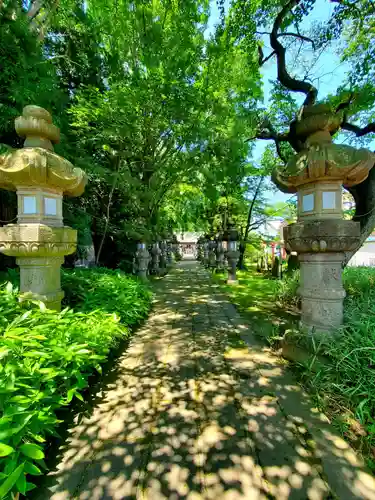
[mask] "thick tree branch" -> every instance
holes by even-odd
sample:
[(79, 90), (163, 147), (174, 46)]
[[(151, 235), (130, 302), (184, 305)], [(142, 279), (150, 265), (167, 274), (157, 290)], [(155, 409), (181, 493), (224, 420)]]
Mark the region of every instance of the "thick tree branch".
[(277, 73), (279, 82), (289, 90), (304, 93), (306, 97), (303, 105), (310, 105), (315, 103), (317, 96), (317, 89), (311, 84), (305, 81), (295, 79), (290, 76), (286, 68), (286, 48), (280, 43), (278, 39), (280, 35), (279, 32), (281, 26), (286, 16), (295, 6), (299, 4), (300, 0), (289, 0), (277, 16), (274, 23), (270, 38), (271, 47), (275, 51), (277, 59)]
[(259, 66), (262, 66), (263, 65), (270, 59), (275, 55), (275, 51), (274, 51), (272, 52), (268, 55), (268, 56), (264, 58), (260, 61)]
[(305, 41), (311, 43), (314, 50), (315, 50), (315, 41), (310, 38), (303, 35), (297, 33), (287, 32), (286, 33), (282, 33), (277, 36), (280, 37), (289, 36), (297, 38), (303, 41)]
[(347, 121), (343, 121), (342, 125), (341, 123), (341, 128), (348, 131), (353, 132), (356, 136), (357, 137), (361, 137), (368, 134), (369, 133), (375, 133), (375, 123), (371, 123), (362, 128), (356, 125), (348, 123)]

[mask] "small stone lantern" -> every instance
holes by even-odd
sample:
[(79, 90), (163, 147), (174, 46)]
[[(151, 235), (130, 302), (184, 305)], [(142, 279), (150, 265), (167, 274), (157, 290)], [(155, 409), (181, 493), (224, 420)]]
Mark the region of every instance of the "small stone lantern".
[(136, 273), (139, 278), (143, 280), (147, 280), (147, 275), (148, 267), (150, 259), (150, 255), (144, 242), (139, 242), (137, 245), (137, 250), (135, 255), (136, 259)]
[(173, 233), (172, 240), (172, 252), (176, 261), (181, 260), (181, 255), (179, 249), (179, 243), (176, 235), (174, 234)]
[(161, 272), (165, 274), (167, 269), (167, 244), (165, 239), (162, 239), (159, 243), (160, 253), (161, 251), (160, 256), (159, 264), (161, 271)]
[(342, 204), (342, 186), (349, 187), (364, 182), (375, 161), (375, 155), (365, 149), (358, 149), (345, 145), (332, 144), (332, 136), (340, 127), (342, 116), (333, 113), (328, 105), (315, 105), (305, 108), (302, 118), (296, 125), (296, 135), (303, 145), (302, 151), (291, 158), (287, 165), (276, 170), (273, 175), (273, 180), (282, 191), (289, 193), (298, 193), (298, 219), (297, 223), (286, 226), (283, 231), (287, 249), (298, 253), (301, 271), (301, 281), (299, 290), (302, 300), (302, 309), (301, 324), (310, 331), (327, 331), (338, 328), (343, 323), (343, 301), (345, 294), (342, 283), (342, 269), (345, 253), (356, 249), (360, 239), (360, 226), (358, 222), (343, 219)]
[(226, 234), (227, 238), (227, 250), (226, 254), (228, 262), (228, 275), (227, 284), (234, 284), (238, 283), (237, 276), (236, 272), (237, 264), (240, 254), (237, 249), (238, 241), (238, 233), (234, 226), (230, 225)]
[(211, 270), (212, 272), (215, 270), (216, 266), (216, 251), (215, 253), (216, 247), (216, 243), (215, 241), (210, 239), (208, 245), (208, 251), (209, 249), (208, 258), (208, 266)]
[(202, 263), (206, 268), (209, 264), (209, 240), (207, 236), (205, 236), (203, 243), (203, 259)]
[(222, 236), (220, 233), (217, 238), (216, 253), (216, 269), (218, 273), (223, 272), (225, 267), (224, 268), (225, 253), (225, 249), (224, 249)]
[(161, 251), (159, 247), (159, 242), (155, 241), (152, 246), (151, 251), (152, 258), (151, 261), (151, 266), (152, 274), (157, 275), (160, 273), (160, 269), (159, 265), (161, 253)]
[(173, 265), (173, 259), (172, 240), (172, 235), (169, 235), (167, 241), (166, 255), (167, 261), (167, 266), (170, 267)]
[(76, 249), (77, 231), (63, 225), (62, 200), (63, 195), (78, 196), (83, 193), (87, 180), (85, 173), (80, 169), (75, 167), (67, 160), (54, 153), (52, 144), (59, 142), (59, 129), (53, 124), (51, 115), (44, 109), (37, 106), (26, 106), (23, 110), (23, 115), (15, 119), (15, 129), (20, 137), (25, 137), (24, 148), (8, 152), (0, 156), (0, 188), (17, 191), (18, 207), (18, 224), (9, 224), (0, 228), (0, 252), (10, 256), (15, 256), (20, 269), (20, 300), (31, 299), (43, 301), (48, 308), (59, 310), (63, 296), (60, 283), (60, 268), (65, 256), (73, 253)]

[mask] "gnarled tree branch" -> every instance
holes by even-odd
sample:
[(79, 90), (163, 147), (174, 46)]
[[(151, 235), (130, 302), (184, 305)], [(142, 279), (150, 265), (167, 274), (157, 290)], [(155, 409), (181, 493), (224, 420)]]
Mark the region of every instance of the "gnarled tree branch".
[(310, 38), (300, 34), (291, 32), (284, 32), (286, 33), (281, 33), (277, 36), (280, 37), (289, 36), (297, 38), (303, 41), (304, 41), (308, 42), (312, 44), (314, 51), (315, 49), (315, 45), (314, 41)]
[(315, 103), (317, 96), (317, 89), (312, 84), (302, 80), (298, 80), (290, 76), (286, 68), (286, 49), (278, 40), (280, 34), (279, 33), (280, 28), (286, 16), (295, 6), (299, 4), (300, 0), (289, 0), (277, 16), (274, 23), (272, 31), (270, 35), (270, 41), (272, 49), (275, 51), (277, 59), (277, 73), (279, 82), (289, 90), (302, 93), (306, 96), (304, 103), (304, 105), (310, 105)]
[(371, 123), (362, 128), (356, 125), (348, 123), (345, 119), (341, 125), (342, 130), (343, 129), (352, 132), (357, 136), (355, 137), (361, 137), (368, 134), (369, 133), (375, 133), (375, 123)]

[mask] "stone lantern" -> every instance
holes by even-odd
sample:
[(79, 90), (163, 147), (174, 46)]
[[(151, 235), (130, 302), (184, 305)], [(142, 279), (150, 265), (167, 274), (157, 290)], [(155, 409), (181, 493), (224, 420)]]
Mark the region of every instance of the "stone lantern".
[(147, 280), (147, 275), (148, 267), (150, 259), (150, 255), (144, 242), (139, 242), (137, 245), (137, 250), (135, 255), (136, 265), (136, 273), (139, 278), (143, 280)]
[(216, 243), (215, 241), (210, 239), (208, 243), (208, 266), (211, 270), (212, 272), (215, 270), (216, 266), (216, 251), (215, 253), (216, 247)]
[(151, 266), (152, 274), (157, 275), (160, 273), (159, 263), (160, 261), (161, 251), (159, 247), (159, 243), (160, 242), (156, 241), (152, 244), (151, 253), (152, 257), (151, 262)]
[(209, 240), (207, 236), (206, 235), (203, 241), (203, 258), (202, 262), (205, 267), (207, 267), (209, 264)]
[(18, 207), (17, 224), (10, 224), (0, 228), (0, 252), (10, 256), (15, 256), (20, 269), (20, 300), (33, 299), (43, 301), (48, 308), (59, 310), (63, 296), (60, 283), (60, 268), (65, 256), (73, 253), (76, 249), (77, 231), (63, 225), (62, 200), (63, 195), (78, 196), (83, 193), (87, 180), (84, 171), (75, 167), (67, 160), (54, 153), (52, 144), (59, 142), (59, 129), (53, 124), (51, 115), (44, 109), (37, 106), (26, 106), (23, 110), (23, 115), (15, 119), (15, 129), (20, 137), (25, 137), (23, 149), (13, 150), (0, 156), (0, 188), (17, 191)]
[(159, 264), (161, 271), (161, 272), (165, 274), (167, 269), (167, 243), (165, 239), (163, 239), (159, 242), (160, 254), (160, 259)]
[(176, 261), (181, 260), (182, 257), (179, 250), (179, 243), (176, 235), (174, 233), (172, 236), (172, 252)]
[(299, 140), (303, 145), (302, 151), (292, 157), (286, 166), (277, 169), (273, 175), (273, 180), (282, 191), (289, 193), (298, 193), (298, 218), (297, 223), (284, 227), (283, 233), (287, 249), (298, 253), (301, 271), (301, 281), (299, 290), (302, 300), (302, 309), (301, 324), (310, 331), (328, 331), (339, 327), (343, 320), (343, 301), (345, 294), (342, 283), (342, 269), (345, 253), (356, 249), (360, 240), (360, 226), (358, 222), (343, 219), (342, 204), (342, 188), (354, 186), (365, 180), (375, 161), (375, 155), (365, 149), (358, 149), (345, 145), (332, 144), (332, 136), (340, 127), (342, 116), (333, 113), (328, 105), (316, 105), (305, 108), (301, 120), (296, 125), (296, 133)]
[(240, 254), (237, 248), (238, 242), (238, 233), (236, 229), (235, 229), (233, 225), (229, 225), (228, 230), (226, 234), (227, 244), (227, 250), (226, 254), (228, 263), (228, 275), (227, 284), (236, 284), (238, 281), (236, 272), (237, 264)]
[(216, 253), (216, 269), (219, 273), (223, 271), (224, 271), (225, 249), (224, 249), (222, 236), (220, 233), (217, 238)]
[(168, 236), (166, 242), (166, 254), (167, 266), (170, 267), (173, 265), (173, 259), (172, 240), (172, 234), (168, 234)]

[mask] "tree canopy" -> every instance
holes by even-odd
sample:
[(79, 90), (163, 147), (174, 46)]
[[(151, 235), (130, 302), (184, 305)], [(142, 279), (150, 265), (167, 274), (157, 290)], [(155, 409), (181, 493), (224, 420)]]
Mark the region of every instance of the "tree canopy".
[[(374, 130), (374, 4), (369, 0), (326, 0), (325, 4), (334, 6), (326, 24), (313, 23), (306, 29), (306, 22), (318, 0), (217, 0), (220, 16), (213, 27), (210, 17), (214, 2), (206, 0), (105, 0), (36, 0), (27, 2), (4, 0), (0, 13), (0, 82), (1, 88), (0, 143), (17, 148), (21, 142), (14, 133), (13, 120), (26, 104), (34, 103), (48, 108), (62, 132), (62, 140), (56, 151), (87, 171), (90, 180), (83, 197), (65, 202), (64, 209), (69, 223), (80, 230), (81, 237), (91, 233), (99, 260), (108, 266), (129, 262), (135, 242), (141, 238), (149, 239), (157, 232), (192, 229), (210, 232), (222, 230), (230, 219), (238, 225), (245, 239), (272, 212), (263, 195), (270, 189), (269, 176), (272, 168), (300, 148), (293, 135), (293, 125), (300, 108), (302, 95), (306, 103), (318, 102), (318, 91), (314, 84), (315, 61), (323, 51), (338, 50), (349, 69), (346, 80), (338, 82), (336, 92), (323, 98), (344, 113), (341, 133), (349, 134), (353, 143), (369, 145)], [(358, 205), (354, 217), (360, 220), (364, 235), (375, 226), (375, 169), (366, 182), (351, 191)], [(277, 65), (277, 77), (265, 107), (263, 101), (263, 68), (266, 63)], [(255, 162), (252, 153), (257, 140), (270, 140), (261, 161)], [(0, 218), (5, 221), (15, 214), (9, 210), (9, 197), (0, 197)], [(290, 70), (290, 56), (297, 62)]]

